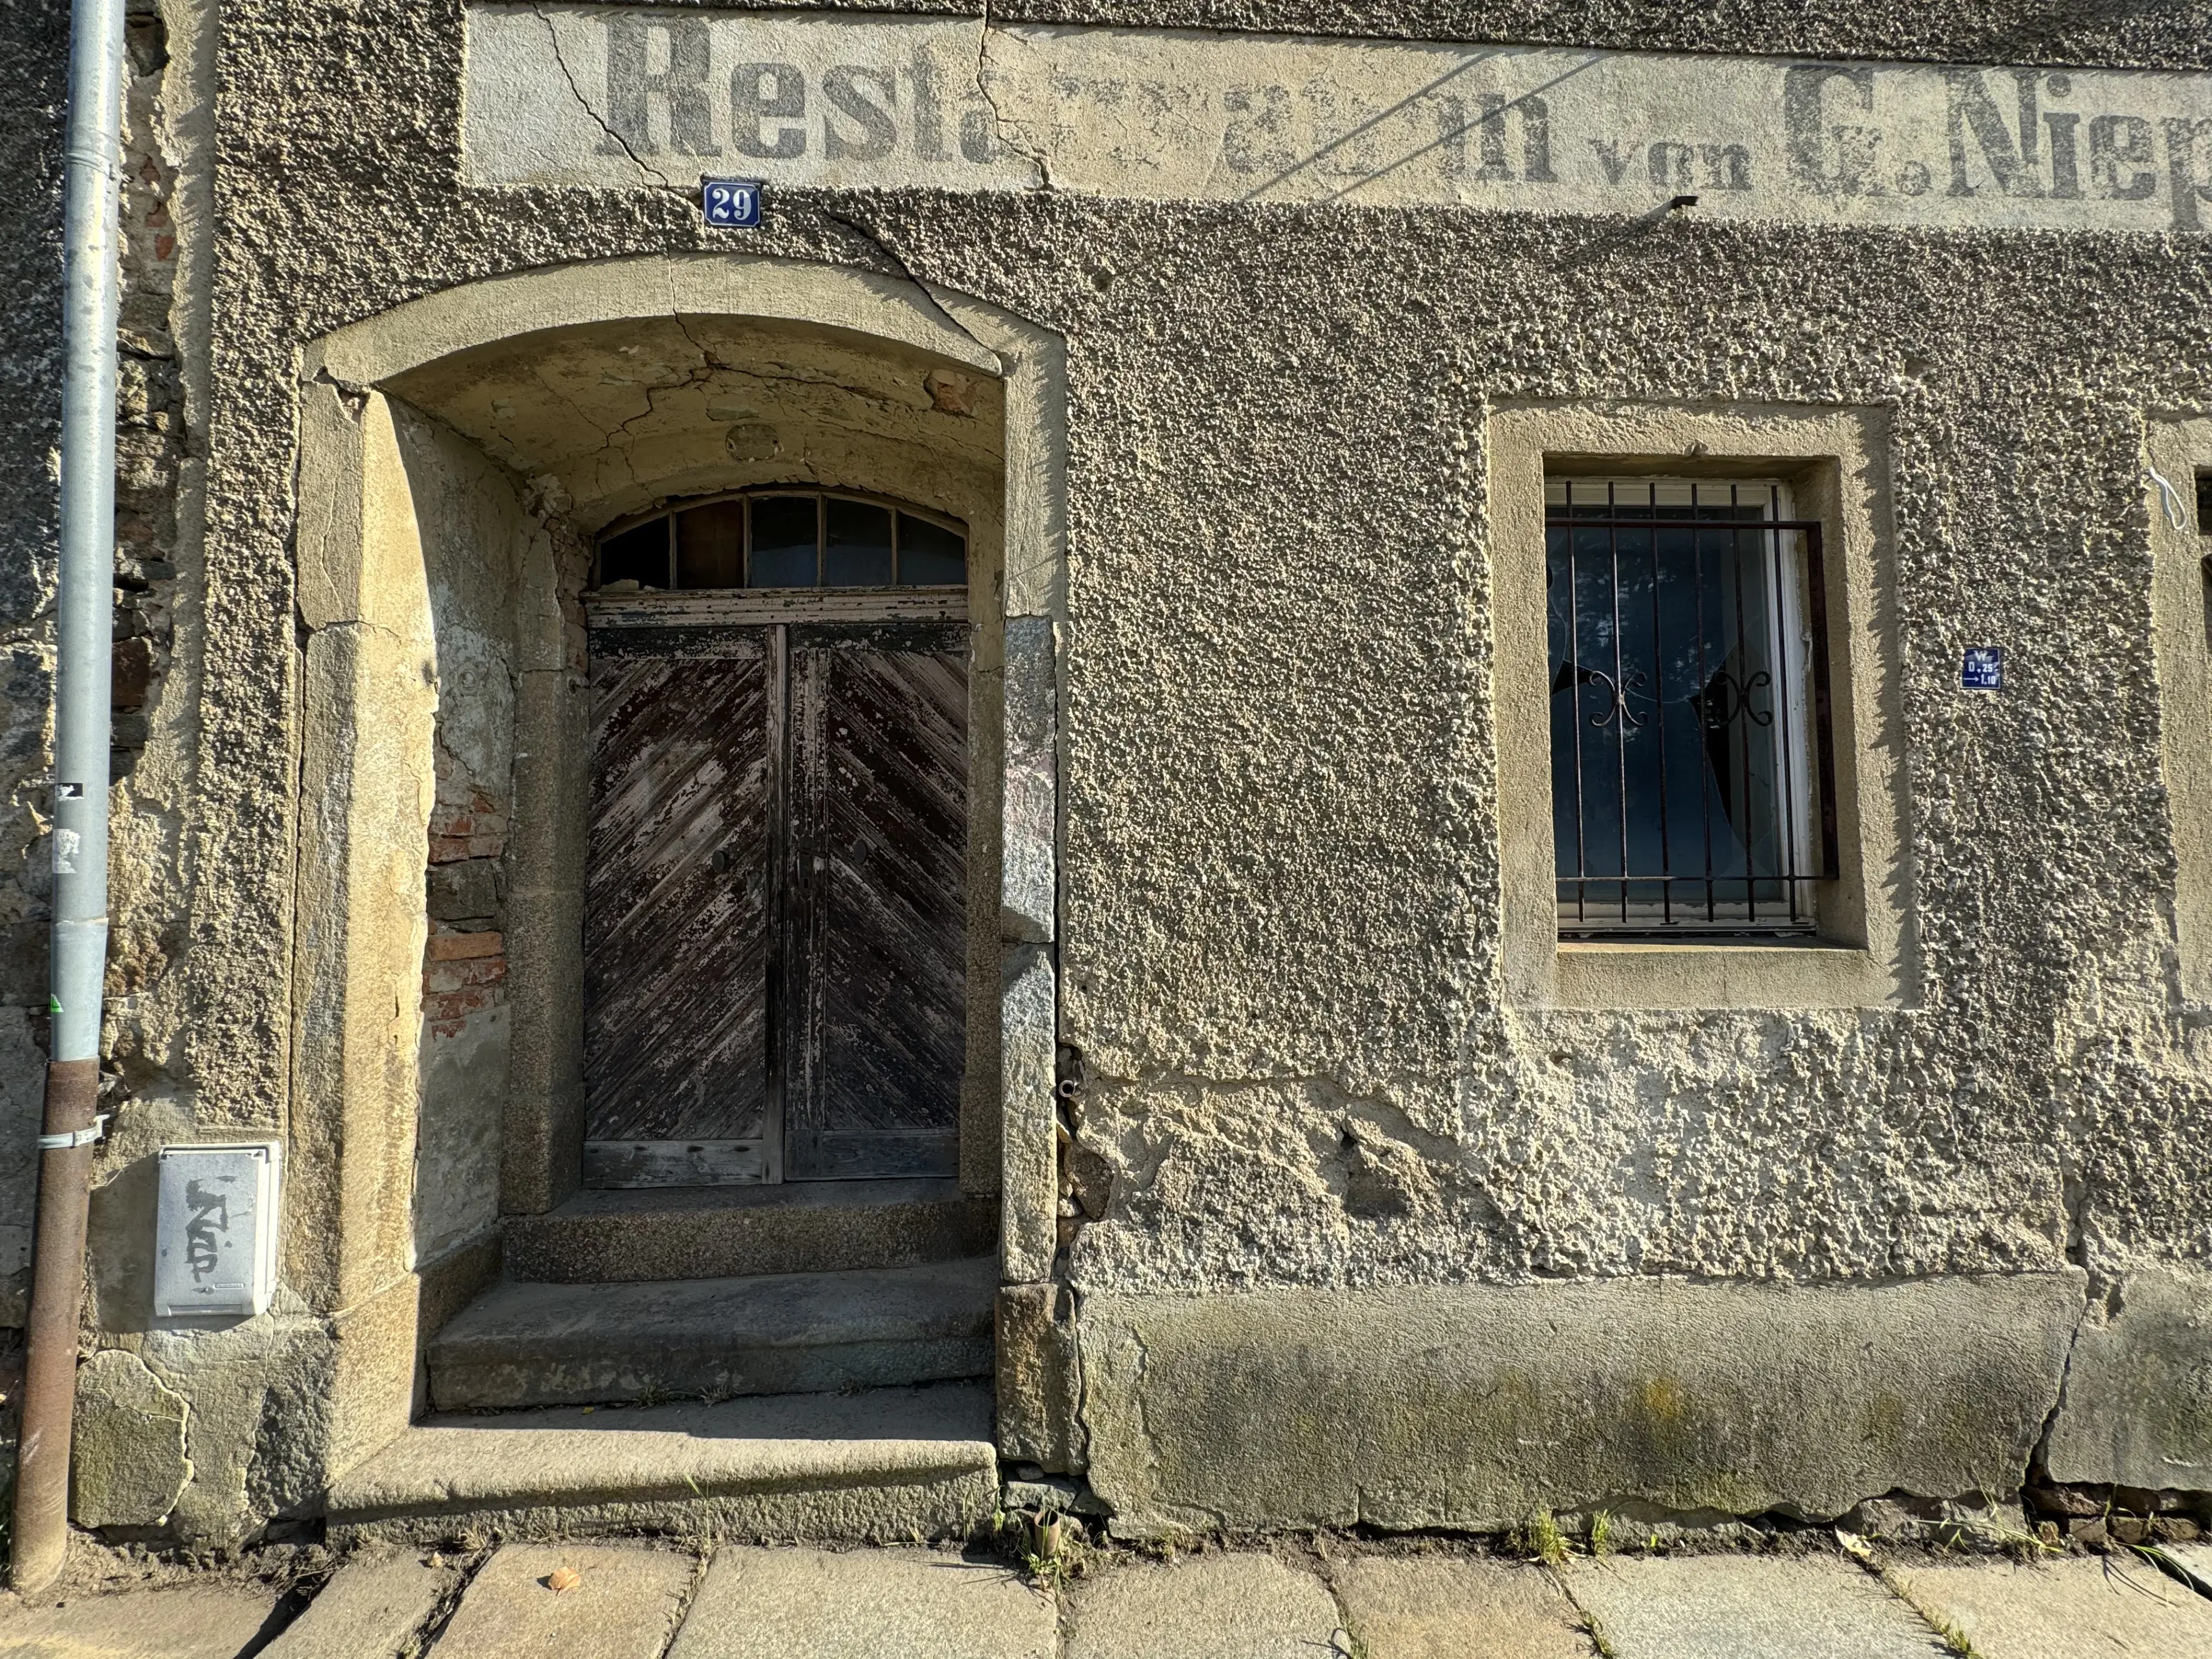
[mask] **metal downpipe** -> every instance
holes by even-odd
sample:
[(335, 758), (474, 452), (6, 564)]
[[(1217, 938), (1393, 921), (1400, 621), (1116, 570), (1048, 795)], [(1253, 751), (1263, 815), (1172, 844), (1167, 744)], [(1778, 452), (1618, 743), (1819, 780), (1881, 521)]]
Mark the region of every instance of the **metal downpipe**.
[(119, 146), (125, 0), (73, 0), (66, 152), (64, 312), (52, 848), (53, 858), (50, 1066), (46, 1092), (27, 1352), (12, 1537), (11, 1580), (17, 1590), (37, 1591), (58, 1577), (66, 1558), (70, 1442), (96, 1105), (106, 946), (119, 229)]

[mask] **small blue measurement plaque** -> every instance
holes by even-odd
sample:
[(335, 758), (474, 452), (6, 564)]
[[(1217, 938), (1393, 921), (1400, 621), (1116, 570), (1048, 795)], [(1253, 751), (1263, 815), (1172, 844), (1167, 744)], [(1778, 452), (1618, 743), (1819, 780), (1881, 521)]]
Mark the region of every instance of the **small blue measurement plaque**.
[(1963, 654), (1960, 684), (1962, 689), (1978, 690), (2002, 690), (2004, 679), (2003, 649), (1999, 647), (1966, 647)]
[(763, 180), (748, 179), (706, 179), (702, 181), (702, 215), (706, 225), (720, 228), (757, 228), (762, 222)]

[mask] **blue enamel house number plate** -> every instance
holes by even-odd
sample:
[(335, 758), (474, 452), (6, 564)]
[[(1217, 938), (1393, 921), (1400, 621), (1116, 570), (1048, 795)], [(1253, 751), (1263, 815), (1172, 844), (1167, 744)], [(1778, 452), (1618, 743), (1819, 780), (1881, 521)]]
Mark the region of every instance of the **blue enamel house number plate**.
[(2003, 649), (1996, 647), (1967, 647), (1963, 653), (1960, 684), (1964, 690), (1997, 690), (2003, 687)]
[(757, 179), (702, 179), (703, 222), (709, 226), (735, 228), (756, 228), (761, 224), (763, 181)]

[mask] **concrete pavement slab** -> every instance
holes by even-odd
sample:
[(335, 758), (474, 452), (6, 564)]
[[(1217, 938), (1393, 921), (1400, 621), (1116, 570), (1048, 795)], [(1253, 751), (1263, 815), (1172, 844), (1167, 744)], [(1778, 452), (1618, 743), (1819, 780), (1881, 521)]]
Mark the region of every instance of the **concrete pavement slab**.
[(1053, 1659), (1058, 1613), (1052, 1597), (1001, 1563), (970, 1561), (953, 1552), (892, 1548), (830, 1551), (732, 1547), (717, 1551), (669, 1659)]
[(414, 1552), (370, 1551), (347, 1560), (307, 1608), (264, 1653), (263, 1659), (390, 1659), (411, 1652), (418, 1632), (459, 1580), (459, 1567)]
[(43, 1598), (0, 1613), (0, 1659), (234, 1659), (259, 1632), (278, 1601), (276, 1591), (261, 1587), (207, 1583), (161, 1590), (70, 1598), (57, 1605), (56, 1598)]
[[(436, 1659), (659, 1659), (684, 1611), (699, 1569), (696, 1557), (643, 1546), (513, 1546), (498, 1551), (472, 1578), (458, 1609), (431, 1650)], [(556, 1590), (550, 1580), (562, 1567), (580, 1575), (573, 1588)]]
[(1954, 1626), (1983, 1659), (2212, 1659), (2212, 1601), (2170, 1578), (2141, 1558), (2068, 1559), (2026, 1565), (1983, 1565), (1899, 1569), (1896, 1575), (1907, 1595), (1934, 1620)]
[(1933, 1659), (1948, 1650), (1916, 1613), (1855, 1564), (1829, 1557), (1784, 1558), (1716, 1555), (1704, 1557), (1617, 1559), (1573, 1564), (1565, 1577), (1570, 1590), (1620, 1659)]
[(1316, 1659), (1329, 1653), (1340, 1618), (1334, 1600), (1318, 1580), (1264, 1553), (1211, 1553), (1169, 1565), (1129, 1564), (1077, 1583), (1068, 1601), (1072, 1632), (1064, 1650), (1066, 1659)]
[(1424, 1557), (1361, 1557), (1337, 1565), (1331, 1576), (1349, 1628), (1367, 1659), (1591, 1659), (1596, 1651), (1583, 1632), (1581, 1614), (1547, 1572), (1534, 1565)]

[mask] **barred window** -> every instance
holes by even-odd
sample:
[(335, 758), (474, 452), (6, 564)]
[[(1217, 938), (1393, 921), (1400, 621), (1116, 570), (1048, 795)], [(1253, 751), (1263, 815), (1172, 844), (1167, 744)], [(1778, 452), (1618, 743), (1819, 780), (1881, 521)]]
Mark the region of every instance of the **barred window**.
[(1793, 517), (1788, 485), (1779, 482), (1551, 477), (1546, 486), (1553, 793), (1559, 922), (1561, 935), (1808, 934), (1817, 927), (1815, 883), (1833, 877), (1836, 861), (1820, 524)]

